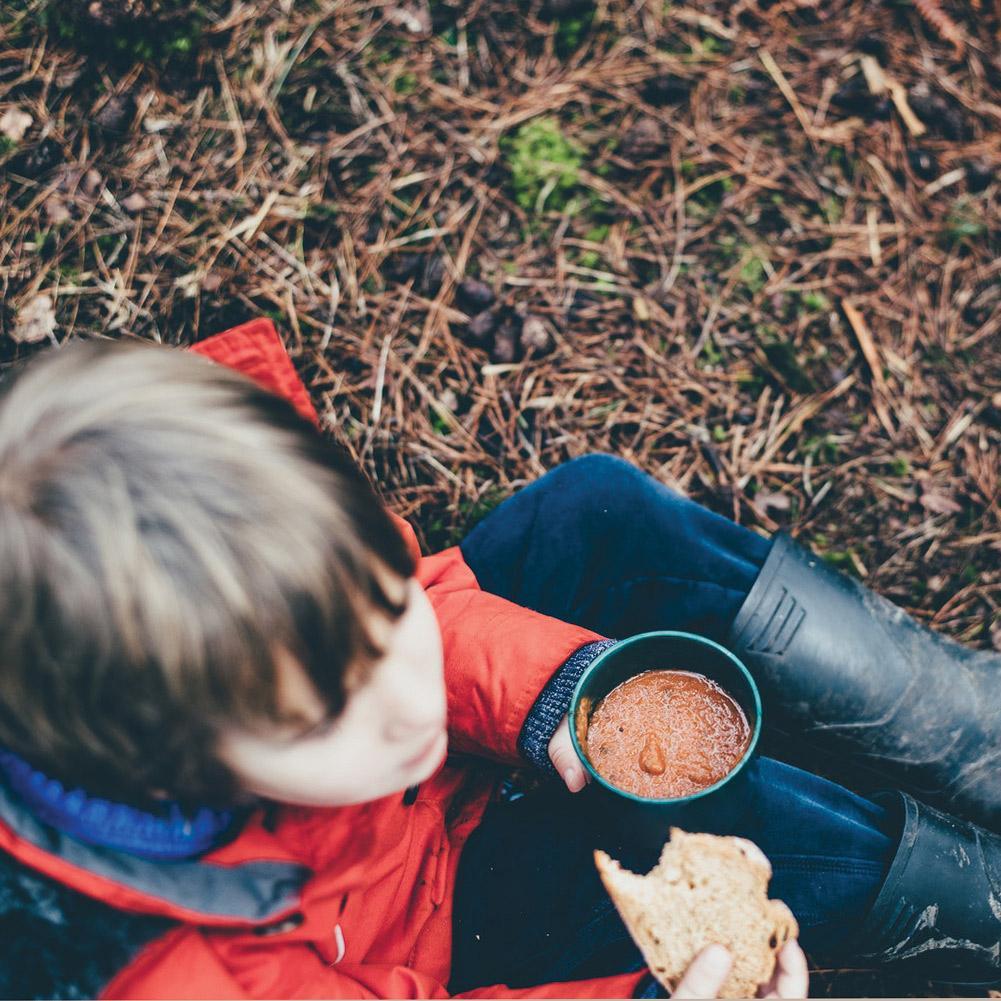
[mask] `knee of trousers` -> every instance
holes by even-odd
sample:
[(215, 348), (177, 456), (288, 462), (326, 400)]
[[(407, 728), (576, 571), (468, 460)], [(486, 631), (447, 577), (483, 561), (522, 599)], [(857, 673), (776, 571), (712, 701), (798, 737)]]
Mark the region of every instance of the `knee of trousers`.
[(642, 470), (625, 459), (607, 453), (591, 453), (569, 461), (551, 470), (542, 481), (561, 499), (572, 498), (574, 510), (584, 516), (588, 514), (636, 516), (652, 500), (652, 492), (657, 490), (657, 505), (676, 503), (682, 505), (691, 502), (659, 483)]

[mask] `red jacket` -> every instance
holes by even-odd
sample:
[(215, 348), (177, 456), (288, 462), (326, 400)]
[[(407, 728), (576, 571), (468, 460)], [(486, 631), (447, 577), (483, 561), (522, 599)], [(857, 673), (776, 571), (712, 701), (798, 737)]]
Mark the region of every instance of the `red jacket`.
[[(193, 862), (153, 862), (88, 846), (42, 826), (7, 796), (0, 798), (0, 846), (20, 863), (66, 887), (136, 915), (159, 915), (171, 923), (136, 922), (152, 930), (100, 990), (106, 998), (445, 998), (450, 969), (452, 903), (457, 865), (465, 840), (479, 822), (496, 782), (497, 770), (482, 761), (519, 762), (515, 743), (529, 710), (551, 675), (575, 650), (598, 637), (587, 630), (530, 611), (481, 590), (457, 547), (420, 559), (417, 574), (438, 616), (444, 644), (451, 756), (408, 805), (400, 793), (362, 805), (339, 808), (282, 807), (253, 815), (236, 839)], [(202, 342), (194, 350), (243, 372), (291, 400), (303, 415), (317, 420), (308, 396), (270, 322), (257, 320)], [(643, 971), (600, 979), (513, 989), (500, 985), (469, 992), (468, 997), (629, 997), (647, 974)], [(401, 520), (400, 527), (419, 556), (414, 531)]]

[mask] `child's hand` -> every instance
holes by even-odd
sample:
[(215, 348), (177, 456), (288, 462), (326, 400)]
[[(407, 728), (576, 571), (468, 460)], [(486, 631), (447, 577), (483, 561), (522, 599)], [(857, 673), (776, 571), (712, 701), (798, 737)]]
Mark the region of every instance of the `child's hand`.
[[(691, 963), (672, 995), (673, 999), (717, 998), (728, 975), (732, 964), (732, 958), (727, 949), (719, 945), (713, 945), (703, 950)], [(769, 983), (761, 986), (757, 994), (757, 998), (806, 998), (808, 987), (808, 968), (804, 954), (795, 940), (790, 940), (783, 947), (778, 956), (774, 973)]]
[(575, 793), (583, 789), (589, 780), (583, 767), (574, 750), (569, 729), (568, 719), (565, 715), (556, 730), (548, 745), (548, 751), (551, 762), (564, 781), (570, 792)]
[(779, 952), (773, 976), (767, 984), (761, 986), (758, 993), (758, 998), (806, 998), (808, 994), (808, 967), (806, 959), (797, 941), (793, 939), (788, 941)]

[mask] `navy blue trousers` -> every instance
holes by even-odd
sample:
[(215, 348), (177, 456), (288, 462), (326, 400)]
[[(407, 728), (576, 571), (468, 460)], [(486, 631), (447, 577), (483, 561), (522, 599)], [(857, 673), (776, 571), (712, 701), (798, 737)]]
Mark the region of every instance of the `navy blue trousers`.
[[(559, 466), (496, 508), (460, 545), (482, 588), (522, 605), (616, 638), (653, 629), (684, 629), (722, 640), (768, 554), (771, 542), (677, 494), (619, 458), (593, 454)], [(452, 991), (501, 982), (516, 986), (614, 974), (641, 968), (643, 961), (597, 877), (591, 853), (600, 846), (625, 863), (650, 860), (651, 846), (626, 844), (586, 790), (573, 796), (556, 780), (526, 794), (492, 803), (462, 852), (455, 896)], [(737, 823), (717, 832), (749, 837), (767, 854), (774, 868), (770, 894), (787, 902), (800, 923), (802, 945), (816, 957), (845, 959), (854, 932), (882, 884), (897, 844), (897, 821), (879, 805), (831, 781), (772, 758), (759, 757), (751, 764), (748, 803)]]

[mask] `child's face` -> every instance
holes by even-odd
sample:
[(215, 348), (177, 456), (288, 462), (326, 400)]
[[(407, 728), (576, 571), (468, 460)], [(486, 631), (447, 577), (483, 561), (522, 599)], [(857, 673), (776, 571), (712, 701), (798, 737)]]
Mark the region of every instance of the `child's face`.
[(349, 805), (382, 797), (423, 781), (435, 772), (446, 754), (446, 701), (441, 640), (436, 618), (422, 587), (414, 579), (389, 582), (393, 598), (406, 596), (407, 609), (395, 623), (379, 616), (372, 624), (373, 636), (387, 652), (375, 665), (367, 681), (349, 696), (343, 713), (331, 723), (322, 722), (327, 712), (299, 662), (289, 655), (279, 663), (282, 704), (319, 723), (312, 731), (280, 732), (267, 736), (235, 730), (224, 733), (218, 753), (247, 791), (276, 801), (315, 806)]

